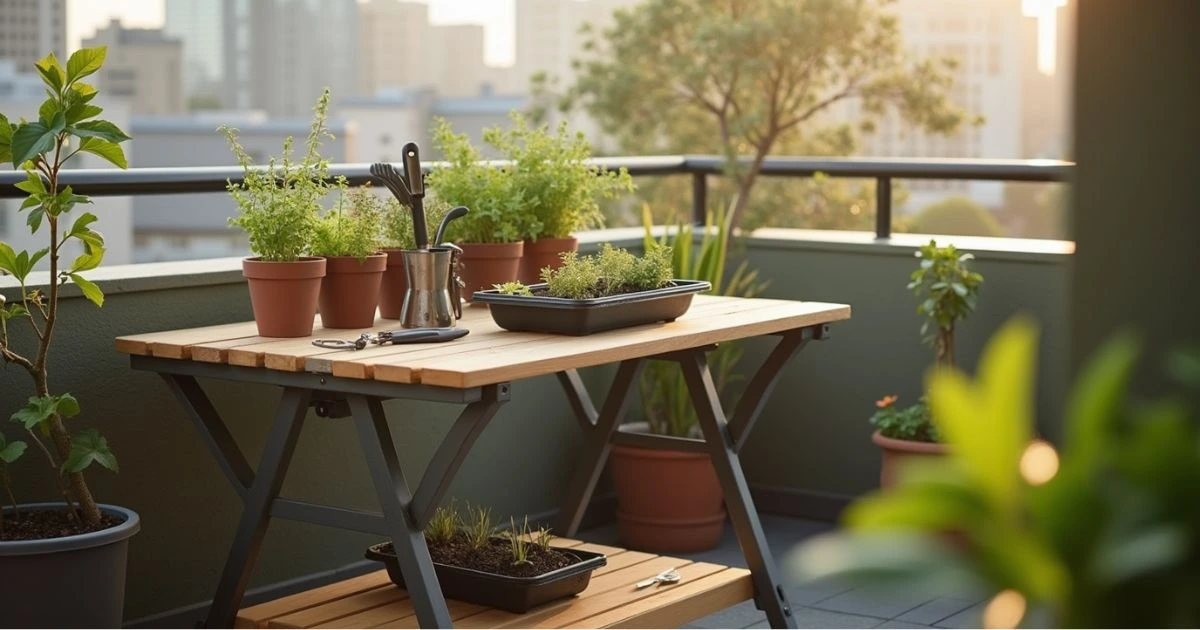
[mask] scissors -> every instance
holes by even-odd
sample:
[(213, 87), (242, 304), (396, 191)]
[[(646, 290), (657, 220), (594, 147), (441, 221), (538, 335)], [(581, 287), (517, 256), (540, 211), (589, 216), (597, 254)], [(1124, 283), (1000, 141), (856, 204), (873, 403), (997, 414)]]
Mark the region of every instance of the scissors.
[(312, 341), (312, 345), (323, 348), (338, 350), (361, 350), (372, 344), (378, 345), (391, 344), (395, 345), (413, 343), (433, 343), (449, 341), (463, 337), (470, 332), (466, 328), (445, 327), (443, 328), (424, 328), (404, 329), (392, 331), (384, 331), (376, 333), (363, 333), (357, 338), (353, 340), (335, 339), (316, 339)]
[(675, 583), (681, 581), (681, 575), (673, 568), (669, 568), (653, 577), (649, 578), (636, 583), (635, 588), (640, 589), (656, 585)]

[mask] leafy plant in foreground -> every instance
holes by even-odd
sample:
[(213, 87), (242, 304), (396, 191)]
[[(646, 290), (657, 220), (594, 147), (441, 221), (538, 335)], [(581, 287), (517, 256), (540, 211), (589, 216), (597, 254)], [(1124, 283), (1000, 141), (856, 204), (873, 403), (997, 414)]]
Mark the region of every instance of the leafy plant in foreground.
[(310, 252), (315, 255), (328, 257), (341, 256), (356, 257), (361, 263), (369, 256), (378, 252), (380, 244), (380, 233), (379, 226), (383, 216), (376, 196), (365, 187), (351, 188), (345, 185), (344, 179), (336, 183), (341, 192), (337, 205), (315, 221)]
[[(0, 298), (0, 357), (5, 365), (15, 364), (30, 374), (35, 394), (9, 420), (22, 426), (30, 442), (4, 440), (0, 455), (4, 466), (17, 460), (31, 443), (50, 465), (71, 519), (93, 528), (101, 523), (101, 513), (82, 473), (94, 463), (115, 472), (119, 466), (105, 439), (94, 429), (71, 432), (64, 421), (81, 413), (78, 401), (69, 393), (52, 394), (49, 382), (49, 360), (51, 343), (58, 320), (60, 291), (65, 284), (75, 284), (86, 299), (101, 307), (105, 298), (100, 288), (82, 275), (100, 265), (105, 253), (103, 236), (91, 227), (98, 217), (85, 211), (68, 223), (69, 216), (78, 204), (91, 203), (89, 198), (76, 194), (58, 179), (66, 163), (79, 153), (91, 153), (123, 169), (128, 165), (120, 144), (130, 138), (113, 123), (96, 118), (104, 111), (92, 103), (99, 92), (81, 79), (97, 72), (105, 62), (106, 48), (84, 48), (69, 56), (65, 69), (52, 53), (35, 63), (46, 89), (47, 98), (39, 107), (37, 120), (13, 123), (0, 113), (0, 159), (25, 173), (26, 179), (15, 186), (27, 194), (19, 209), (27, 212), (27, 224), (34, 235), (45, 225), (48, 236), (48, 246), (33, 252), (15, 250), (10, 244), (0, 241), (0, 271), (13, 276), (19, 284), (19, 299), (10, 304)], [(47, 289), (28, 287), (34, 268), (44, 259), (48, 265)], [(13, 329), (27, 330), (31, 351), (20, 352), (14, 345)], [(62, 260), (72, 242), (80, 252), (68, 265)]]
[(542, 269), (542, 280), (548, 284), (547, 290), (550, 296), (572, 299), (589, 299), (633, 292), (650, 290), (667, 286), (672, 282), (671, 247), (655, 243), (648, 247), (644, 255), (640, 257), (606, 243), (597, 255), (579, 256), (575, 251), (562, 254), (563, 265), (558, 269)]

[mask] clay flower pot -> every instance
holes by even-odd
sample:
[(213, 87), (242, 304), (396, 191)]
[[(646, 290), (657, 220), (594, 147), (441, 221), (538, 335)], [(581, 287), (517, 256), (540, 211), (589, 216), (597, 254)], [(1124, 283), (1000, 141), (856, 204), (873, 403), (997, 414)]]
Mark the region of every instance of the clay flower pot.
[(311, 335), (323, 278), (326, 272), (326, 258), (306, 257), (290, 262), (270, 262), (256, 257), (243, 259), (243, 274), (247, 279), (253, 312), (260, 336), (269, 337), (303, 337)]
[(523, 253), (520, 264), (518, 275), (518, 280), (524, 284), (529, 285), (541, 282), (541, 270), (546, 267), (557, 269), (562, 266), (561, 253), (578, 251), (578, 240), (575, 236), (565, 238), (543, 238), (536, 240), (525, 240)]
[(945, 444), (922, 442), (889, 438), (881, 435), (880, 431), (876, 430), (872, 435), (872, 440), (881, 450), (882, 455), (881, 474), (881, 488), (888, 488), (895, 485), (900, 468), (908, 461), (921, 458), (940, 457), (947, 454)]
[(363, 261), (349, 256), (327, 257), (327, 272), (320, 289), (319, 308), (322, 324), (326, 328), (368, 328), (374, 324), (380, 293), (381, 281), (387, 265), (387, 254), (379, 253), (367, 257)]
[(382, 277), (379, 296), (379, 313), (382, 318), (389, 319), (400, 319), (404, 299), (407, 288), (407, 280), (403, 264), (402, 249), (394, 249), (390, 248), (382, 250), (386, 255), (386, 268)]
[(722, 491), (710, 458), (707, 454), (656, 450), (614, 445), (610, 457), (612, 475), (617, 497), (619, 533), (623, 544), (632, 549), (676, 553), (701, 551), (713, 548), (719, 543), (725, 520)]
[(523, 251), (523, 242), (492, 244), (468, 243), (457, 244), (463, 251), (459, 258), (459, 272), (465, 284), (463, 295), (469, 302), (475, 291), (491, 289), (496, 285), (516, 280)]

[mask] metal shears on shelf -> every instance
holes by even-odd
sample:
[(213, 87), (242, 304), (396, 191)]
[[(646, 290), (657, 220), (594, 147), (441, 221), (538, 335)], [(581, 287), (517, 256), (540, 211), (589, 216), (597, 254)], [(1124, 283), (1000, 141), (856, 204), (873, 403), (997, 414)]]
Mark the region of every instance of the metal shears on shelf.
[(316, 339), (312, 341), (312, 345), (323, 348), (339, 350), (361, 350), (370, 345), (421, 343), (435, 343), (449, 341), (463, 337), (469, 333), (469, 329), (453, 327), (443, 328), (423, 328), (403, 329), (391, 331), (383, 331), (375, 333), (363, 333), (355, 340), (333, 339)]
[(668, 568), (655, 576), (636, 583), (634, 588), (641, 589), (656, 585), (678, 583), (681, 579), (681, 575), (673, 568)]

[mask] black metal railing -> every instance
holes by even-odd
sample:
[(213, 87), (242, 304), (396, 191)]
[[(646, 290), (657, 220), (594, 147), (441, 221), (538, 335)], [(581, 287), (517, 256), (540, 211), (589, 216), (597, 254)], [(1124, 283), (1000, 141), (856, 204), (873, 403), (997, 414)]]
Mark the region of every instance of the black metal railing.
[[(873, 179), (876, 183), (876, 238), (890, 238), (892, 219), (892, 184), (894, 179), (923, 179), (1025, 182), (1068, 182), (1074, 163), (1051, 160), (852, 158), (767, 157), (762, 166), (761, 175), (773, 177), (810, 177), (819, 174), (835, 177)], [(60, 175), (60, 182), (73, 188), (76, 193), (92, 196), (111, 196), (223, 192), (228, 182), (240, 183), (243, 173), (239, 166), (224, 167), (136, 168), (126, 170), (102, 169), (67, 170)], [(692, 217), (700, 225), (705, 219), (709, 176), (725, 176), (729, 170), (726, 160), (719, 156), (681, 155), (677, 156), (644, 156), (595, 158), (592, 163), (609, 168), (625, 167), (633, 176), (660, 176), (686, 174), (692, 177)], [(330, 167), (331, 177), (345, 176), (353, 186), (371, 181), (367, 164), (337, 164)], [(25, 176), (16, 172), (0, 172), (0, 198), (20, 198), (25, 194), (13, 186)], [(424, 164), (425, 171), (442, 166), (437, 161)]]

